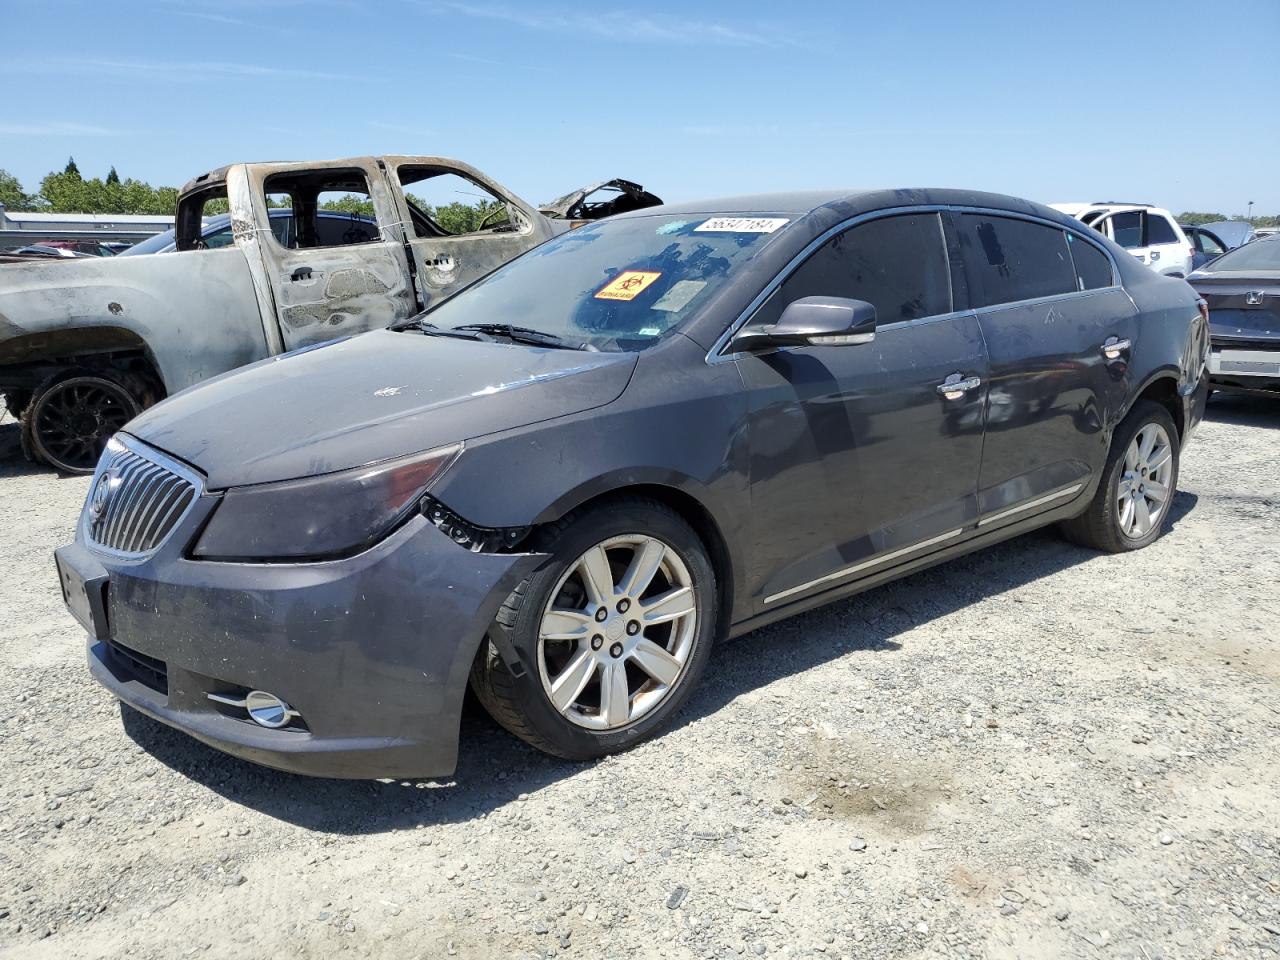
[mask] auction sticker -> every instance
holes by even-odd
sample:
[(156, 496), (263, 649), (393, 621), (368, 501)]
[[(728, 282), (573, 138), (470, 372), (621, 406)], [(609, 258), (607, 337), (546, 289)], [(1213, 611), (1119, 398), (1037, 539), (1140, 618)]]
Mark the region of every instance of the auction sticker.
[(709, 219), (695, 228), (695, 232), (713, 231), (722, 232), (751, 233), (761, 233), (768, 234), (774, 232), (789, 222), (788, 218), (754, 218), (732, 217), (718, 217)]
[(635, 271), (624, 271), (612, 279), (602, 288), (594, 294), (594, 298), (610, 300), (631, 301), (661, 276), (661, 272)]

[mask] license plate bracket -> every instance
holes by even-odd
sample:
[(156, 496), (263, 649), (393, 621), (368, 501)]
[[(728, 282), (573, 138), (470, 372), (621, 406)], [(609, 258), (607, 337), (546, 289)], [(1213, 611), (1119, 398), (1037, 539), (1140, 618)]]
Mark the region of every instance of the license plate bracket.
[(90, 558), (76, 555), (75, 548), (64, 547), (55, 551), (55, 561), (64, 602), (72, 616), (96, 639), (103, 640), (110, 638), (107, 601), (109, 577), (105, 569)]

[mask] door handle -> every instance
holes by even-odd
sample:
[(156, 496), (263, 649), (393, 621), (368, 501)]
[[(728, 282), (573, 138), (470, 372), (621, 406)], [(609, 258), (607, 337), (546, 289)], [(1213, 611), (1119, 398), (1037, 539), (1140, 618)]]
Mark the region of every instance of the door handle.
[(1123, 339), (1113, 336), (1108, 338), (1101, 347), (1102, 353), (1107, 360), (1116, 360), (1120, 358), (1122, 353), (1129, 351), (1132, 345), (1129, 339)]
[(966, 392), (975, 389), (981, 385), (981, 378), (977, 377), (964, 378), (961, 373), (952, 373), (940, 384), (936, 388), (936, 392), (948, 400), (957, 400), (962, 398)]
[(1154, 250), (1150, 252), (1150, 258), (1152, 262), (1157, 262), (1160, 258), (1160, 252)]
[(313, 269), (308, 266), (298, 266), (292, 273), (290, 277), (290, 282), (295, 282), (312, 279)]

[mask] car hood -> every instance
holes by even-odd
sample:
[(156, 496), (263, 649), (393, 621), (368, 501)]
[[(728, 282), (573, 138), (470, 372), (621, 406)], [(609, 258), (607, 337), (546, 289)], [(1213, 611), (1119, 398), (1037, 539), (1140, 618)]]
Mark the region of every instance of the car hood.
[(211, 490), (315, 475), (363, 465), (590, 409), (611, 402), (621, 394), (634, 370), (636, 357), (626, 353), (598, 353), (456, 339), (384, 330), (263, 361), (188, 389), (144, 412), (126, 427), (128, 433), (202, 470)]

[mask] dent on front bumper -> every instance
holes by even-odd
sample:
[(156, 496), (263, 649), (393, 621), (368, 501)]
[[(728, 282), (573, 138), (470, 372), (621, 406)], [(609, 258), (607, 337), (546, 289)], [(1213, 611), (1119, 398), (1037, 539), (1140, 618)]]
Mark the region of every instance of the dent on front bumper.
[[(169, 549), (139, 563), (111, 558), (80, 540), (58, 552), (61, 562), (107, 570), (106, 616), (109, 635), (88, 638), (91, 673), (122, 701), (223, 751), (265, 765), (299, 773), (346, 778), (447, 776), (455, 769), (461, 708), (472, 659), (504, 597), (544, 558), (536, 554), (473, 554), (450, 541), (424, 518), (416, 517), (369, 551), (341, 561), (300, 564), (244, 564), (192, 561)], [(257, 726), (240, 710), (211, 701), (207, 694), (233, 694), (264, 689), (284, 699), (300, 713), (301, 720), (282, 730)]]

